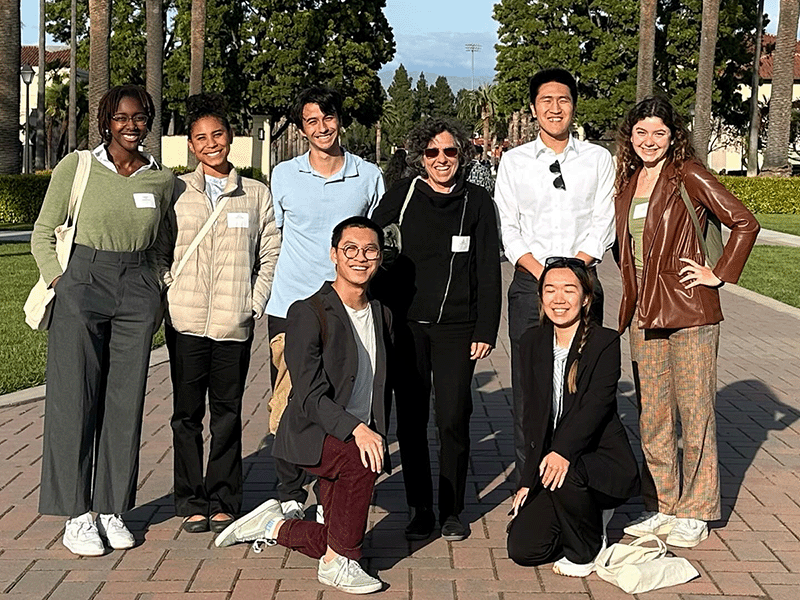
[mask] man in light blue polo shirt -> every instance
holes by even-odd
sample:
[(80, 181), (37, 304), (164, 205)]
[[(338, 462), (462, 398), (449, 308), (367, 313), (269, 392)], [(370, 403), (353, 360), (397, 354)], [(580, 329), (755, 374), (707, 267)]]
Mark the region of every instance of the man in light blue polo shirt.
[[(384, 184), (381, 172), (377, 167), (343, 150), (338, 142), (342, 99), (335, 89), (319, 86), (306, 89), (299, 93), (290, 112), (290, 118), (309, 142), (309, 152), (281, 163), (272, 172), (271, 183), (276, 223), (283, 235), (281, 250), (276, 267), (271, 296), (267, 306), (273, 395), (270, 401), (269, 431), (274, 434), (292, 387), (283, 354), (287, 310), (293, 302), (307, 298), (317, 291), (325, 281), (332, 281), (336, 275), (330, 257), (330, 236), (336, 224), (351, 216), (369, 216), (384, 193)], [(279, 495), (286, 518), (301, 517), (307, 494), (303, 487), (305, 476), (303, 470), (275, 458)]]

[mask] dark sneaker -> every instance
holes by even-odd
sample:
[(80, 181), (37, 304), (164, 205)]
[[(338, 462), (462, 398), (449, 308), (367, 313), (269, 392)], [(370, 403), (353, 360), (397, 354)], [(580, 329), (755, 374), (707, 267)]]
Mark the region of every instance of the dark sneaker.
[(450, 541), (460, 541), (465, 539), (468, 535), (467, 529), (461, 522), (457, 515), (452, 515), (447, 517), (441, 527), (441, 534), (443, 539)]
[(407, 540), (424, 540), (429, 538), (432, 534), (435, 527), (435, 517), (431, 508), (425, 507), (414, 509), (414, 516), (405, 529), (405, 536)]

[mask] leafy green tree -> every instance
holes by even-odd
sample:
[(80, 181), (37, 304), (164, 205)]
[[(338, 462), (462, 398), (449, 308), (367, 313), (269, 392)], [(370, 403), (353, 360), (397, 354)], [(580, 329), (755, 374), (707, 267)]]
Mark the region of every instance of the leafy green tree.
[(395, 145), (402, 146), (406, 139), (414, 123), (415, 100), (412, 88), (412, 81), (402, 63), (396, 70), (392, 82), (387, 91), (390, 97), (396, 116), (391, 123), (386, 123), (386, 132), (390, 142)]
[(455, 117), (456, 113), (455, 106), (455, 98), (447, 80), (444, 76), (438, 76), (434, 84), (430, 89), (430, 94), (432, 105), (431, 112), (432, 116)]
[(431, 116), (433, 106), (430, 88), (425, 77), (424, 72), (421, 72), (416, 84), (414, 95), (414, 121), (422, 120)]

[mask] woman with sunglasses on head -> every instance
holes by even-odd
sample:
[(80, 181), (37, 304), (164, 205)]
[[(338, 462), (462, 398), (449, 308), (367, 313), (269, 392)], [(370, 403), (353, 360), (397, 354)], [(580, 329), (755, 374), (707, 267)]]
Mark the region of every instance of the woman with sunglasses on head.
[(63, 273), (55, 251), (55, 229), (66, 220), (73, 181), (78, 173), (78, 153), (69, 154), (55, 168), (31, 238), (31, 248), (43, 279), (51, 284), (55, 295), (48, 341), (47, 382), (39, 511), (44, 514), (68, 516), (62, 543), (76, 555), (95, 556), (105, 553), (104, 542), (114, 549), (132, 548), (135, 540), (119, 515), (133, 508), (137, 489), (139, 448), (145, 388), (152, 339), (160, 298), (153, 248), (161, 222), (172, 197), (173, 173), (139, 148), (153, 122), (154, 108), (150, 95), (139, 85), (116, 86), (104, 95), (98, 106), (98, 126), (103, 143), (92, 151), (86, 185), (75, 226), (75, 244), (67, 268)]
[(431, 375), (433, 379), (436, 421), (440, 442), (438, 509), (443, 538), (453, 541), (463, 540), (469, 533), (459, 517), (463, 509), (470, 447), (469, 422), (472, 411), (471, 382), (476, 360), (488, 356), (494, 346), (499, 325), (501, 296), (498, 236), (493, 202), (485, 189), (465, 181), (465, 167), (472, 155), (471, 140), (454, 121), (435, 117), (417, 124), (408, 139), (408, 164), (415, 169), (418, 177), (402, 180), (386, 193), (371, 217), (381, 226), (400, 222), (402, 252), (391, 267), (373, 282), (373, 292), (392, 309), (397, 324), (394, 385), (397, 409), (397, 428), (407, 501), (415, 513), (405, 532), (407, 540), (427, 539), (434, 531), (433, 493), (427, 429), (430, 407)]
[(553, 571), (559, 575), (583, 577), (593, 572), (595, 558), (607, 543), (605, 529), (614, 509), (638, 492), (639, 480), (636, 460), (617, 412), (616, 391), (621, 372), (619, 335), (613, 330), (599, 326), (589, 315), (593, 294), (592, 278), (581, 258), (547, 258), (539, 284), (541, 326), (529, 329), (520, 340), (522, 373), (523, 421), (527, 452), (519, 490), (514, 498), (507, 544), (509, 557), (519, 565), (531, 566), (554, 562)]
[[(174, 206), (168, 211), (157, 248), (160, 278), (168, 289), (166, 335), (173, 391), (174, 494), (176, 514), (184, 518), (182, 528), (189, 533), (220, 532), (232, 523), (241, 510), (243, 489), (242, 470), (242, 403), (256, 318), (262, 318), (269, 297), (281, 239), (275, 221), (271, 193), (264, 183), (241, 176), (228, 160), (233, 136), (223, 99), (217, 94), (197, 94), (186, 99), (188, 146), (199, 162), (194, 172), (181, 176), (176, 183)], [(203, 470), (203, 422), (208, 394), (211, 439), (207, 463)]]
[[(616, 193), (617, 260), (622, 274), (623, 290), (619, 321), (620, 332), (630, 327), (631, 352), (639, 402), (641, 443), (644, 456), (642, 494), (646, 511), (624, 529), (629, 535), (666, 534), (668, 545), (694, 547), (708, 536), (707, 522), (721, 518), (715, 415), (716, 367), (721, 314), (718, 287), (738, 280), (760, 228), (754, 216), (695, 159), (688, 132), (680, 116), (666, 99), (654, 97), (639, 102), (625, 117), (618, 134)], [(704, 231), (712, 214), (732, 232), (713, 270), (706, 262), (704, 251), (685, 202), (689, 201)], [(678, 414), (681, 420), (683, 456), (682, 482), (678, 462)]]

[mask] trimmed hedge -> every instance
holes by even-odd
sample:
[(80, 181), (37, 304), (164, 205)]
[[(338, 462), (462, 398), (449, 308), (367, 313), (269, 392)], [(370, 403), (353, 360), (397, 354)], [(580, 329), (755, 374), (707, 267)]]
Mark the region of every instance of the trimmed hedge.
[[(50, 179), (50, 173), (18, 175), (0, 175), (0, 223), (33, 223), (38, 216)], [(237, 170), (241, 176), (258, 180), (266, 183), (266, 179), (259, 168), (247, 167)], [(172, 169), (176, 175), (184, 174), (193, 170), (186, 167), (180, 166)]]
[(28, 174), (24, 175), (0, 175), (0, 222), (13, 223), (31, 223), (36, 220), (44, 198), (50, 179), (50, 174)]
[(727, 176), (720, 176), (718, 180), (734, 195), (738, 198), (754, 213), (785, 214), (800, 214), (800, 177), (778, 178)]

